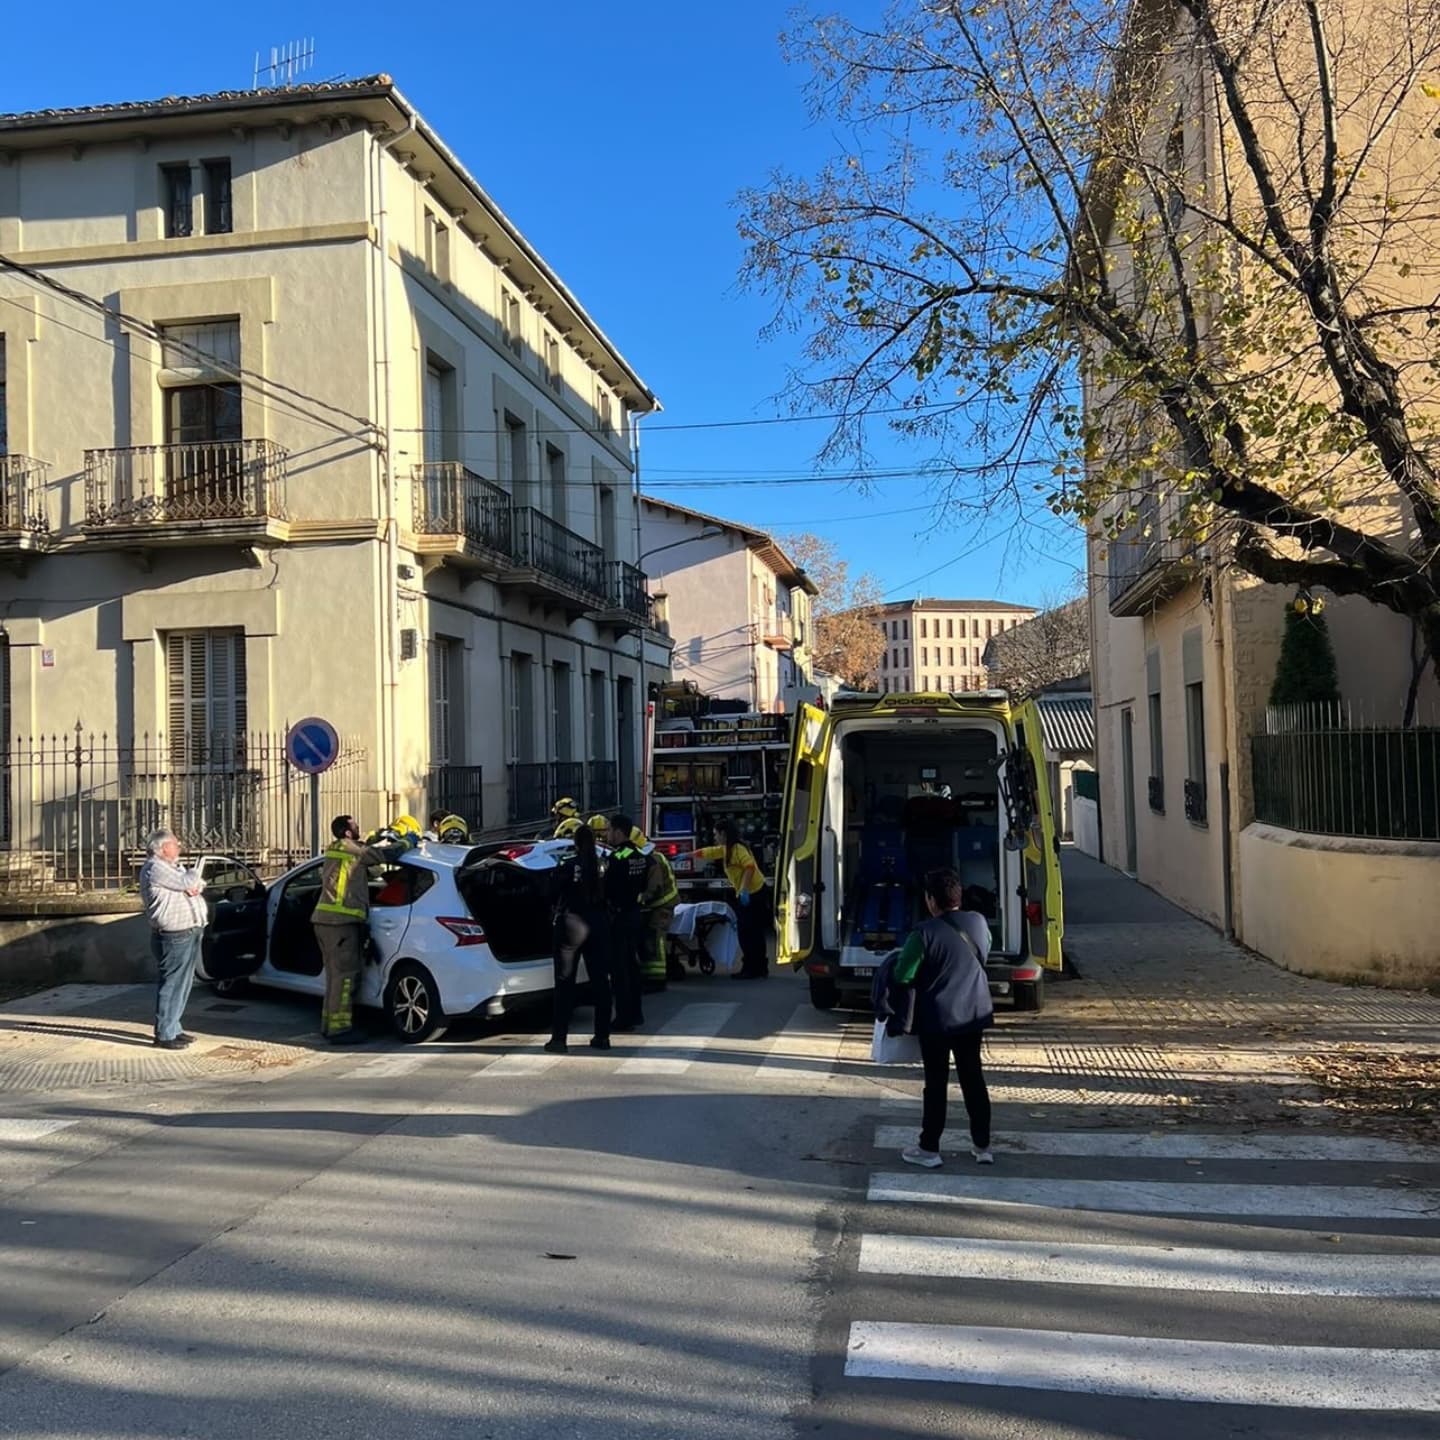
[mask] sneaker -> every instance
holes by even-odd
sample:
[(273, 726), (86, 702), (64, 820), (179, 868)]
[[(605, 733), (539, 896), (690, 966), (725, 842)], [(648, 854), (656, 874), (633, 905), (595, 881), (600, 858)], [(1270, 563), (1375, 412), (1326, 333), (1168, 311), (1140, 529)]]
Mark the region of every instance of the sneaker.
[(992, 1152), (989, 1148), (980, 1148), (972, 1146), (972, 1154), (977, 1164), (986, 1165), (994, 1165), (994, 1156)]
[(547, 1041), (543, 1047), (544, 1053), (557, 1054), (563, 1054), (568, 1053), (568, 1044), (566, 1040), (557, 1038), (553, 1038)]
[(928, 1169), (939, 1168), (943, 1163), (943, 1158), (939, 1152), (926, 1150), (918, 1146), (911, 1146), (901, 1151), (901, 1159), (906, 1163)]

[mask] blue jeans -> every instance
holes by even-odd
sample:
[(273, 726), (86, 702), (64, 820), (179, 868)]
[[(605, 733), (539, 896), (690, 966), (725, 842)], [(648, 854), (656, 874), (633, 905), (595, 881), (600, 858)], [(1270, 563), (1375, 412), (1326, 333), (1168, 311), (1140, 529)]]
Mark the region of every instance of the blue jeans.
[(152, 932), (151, 946), (158, 968), (155, 1032), (156, 1040), (174, 1040), (181, 1032), (181, 1020), (192, 989), (204, 932), (202, 927), (180, 932)]

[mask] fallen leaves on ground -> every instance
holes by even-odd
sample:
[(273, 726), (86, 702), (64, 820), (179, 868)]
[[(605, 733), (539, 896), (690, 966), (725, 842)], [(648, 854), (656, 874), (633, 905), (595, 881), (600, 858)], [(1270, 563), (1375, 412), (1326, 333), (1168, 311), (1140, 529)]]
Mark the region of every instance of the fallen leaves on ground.
[(1378, 1051), (1362, 1046), (1344, 1046), (1319, 1054), (1296, 1056), (1297, 1067), (1323, 1092), (1327, 1105), (1333, 1110), (1377, 1120), (1410, 1121), (1427, 1130), (1440, 1131), (1440, 1052)]

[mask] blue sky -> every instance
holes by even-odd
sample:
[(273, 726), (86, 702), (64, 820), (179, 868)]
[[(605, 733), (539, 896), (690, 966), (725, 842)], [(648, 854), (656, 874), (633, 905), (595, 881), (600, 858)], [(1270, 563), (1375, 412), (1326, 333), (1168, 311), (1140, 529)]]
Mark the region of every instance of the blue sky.
[[(45, 7), (7, 7), (5, 76), (0, 109), (19, 110), (249, 87), (255, 50), (313, 34), (318, 52), (313, 79), (388, 72), (569, 284), (665, 403), (644, 441), (643, 467), (657, 494), (779, 532), (809, 529), (835, 541), (854, 569), (874, 571), (893, 598), (918, 593), (1037, 602), (1072, 585), (1084, 551), (1076, 534), (1054, 522), (1021, 547), (1003, 533), (979, 534), (970, 524), (936, 523), (923, 481), (886, 481), (865, 494), (841, 483), (807, 483), (826, 426), (816, 423), (692, 430), (664, 427), (785, 415), (775, 398), (797, 356), (798, 340), (761, 341), (767, 302), (739, 290), (735, 194), (763, 181), (773, 166), (812, 170), (843, 143), (836, 131), (811, 123), (800, 92), (804, 73), (784, 63), (777, 38), (788, 17), (786, 0), (733, 0), (725, 7), (641, 0), (617, 10), (573, 0), (530, 6), (484, 0), (443, 10), (443, 33), (424, 24), (425, 13), (356, 0), (341, 6), (253, 2), (214, 11), (165, 1), (134, 8), (82, 0), (67, 11), (63, 44)], [(881, 467), (916, 467), (928, 459), (926, 451), (876, 428), (874, 457)]]

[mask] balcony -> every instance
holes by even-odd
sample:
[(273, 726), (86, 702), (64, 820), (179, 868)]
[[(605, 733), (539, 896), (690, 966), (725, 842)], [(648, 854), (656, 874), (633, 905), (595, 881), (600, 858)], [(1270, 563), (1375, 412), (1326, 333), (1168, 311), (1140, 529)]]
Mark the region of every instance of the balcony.
[(636, 567), (621, 561), (605, 561), (606, 591), (609, 603), (595, 611), (593, 617), (597, 622), (619, 630), (623, 633), (640, 629), (651, 624), (651, 602), (648, 592), (648, 576)]
[(518, 507), (512, 512), (513, 540), (510, 562), (497, 577), (502, 584), (562, 606), (577, 616), (603, 607), (608, 597), (603, 550), (532, 507)]
[(269, 440), (239, 440), (86, 451), (84, 529), (93, 538), (128, 544), (244, 544), (288, 538), (285, 492), (288, 452)]
[(48, 542), (50, 529), (45, 509), (44, 482), (49, 466), (28, 456), (0, 454), (0, 552), (12, 553), (39, 550)]
[(592, 813), (610, 811), (619, 805), (617, 764), (613, 761), (591, 760), (587, 765), (587, 809)]
[(423, 558), (485, 572), (496, 578), (510, 564), (513, 534), (510, 498), (508, 492), (458, 463), (446, 461), (417, 464), (412, 471), (412, 514), (416, 553)]
[(762, 628), (760, 636), (761, 642), (767, 647), (778, 652), (787, 652), (793, 648), (793, 640), (789, 633), (772, 624)]
[(1182, 553), (1179, 542), (1168, 537), (1169, 521), (1159, 496), (1145, 495), (1138, 501), (1135, 521), (1120, 531), (1108, 546), (1109, 606), (1111, 614), (1117, 617), (1132, 617), (1148, 614), (1188, 584), (1194, 575), (1193, 565)]
[(1148, 777), (1148, 803), (1151, 811), (1158, 814), (1165, 814), (1164, 784), (1163, 777), (1153, 775)]
[(1184, 784), (1184, 810), (1186, 819), (1195, 825), (1204, 826), (1208, 825), (1207, 792), (1204, 782), (1187, 779)]

